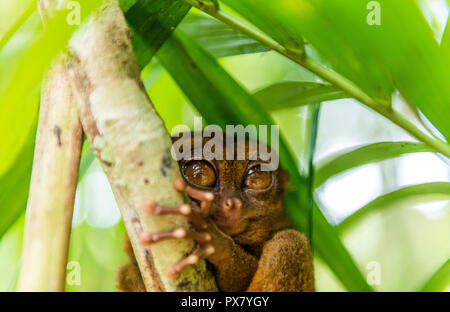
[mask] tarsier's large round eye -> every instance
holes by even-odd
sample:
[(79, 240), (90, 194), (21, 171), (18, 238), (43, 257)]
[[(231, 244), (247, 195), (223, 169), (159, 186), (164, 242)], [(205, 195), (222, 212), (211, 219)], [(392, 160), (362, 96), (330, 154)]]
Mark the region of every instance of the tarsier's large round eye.
[(216, 175), (214, 170), (212, 166), (208, 162), (202, 161), (198, 161), (194, 160), (187, 163), (184, 167), (183, 171), (184, 175), (188, 182), (198, 186), (205, 187), (212, 187), (216, 182)]
[(272, 182), (272, 173), (269, 171), (262, 171), (260, 166), (257, 166), (250, 168), (247, 173), (247, 175), (245, 179), (245, 186), (250, 189), (264, 189), (270, 186)]

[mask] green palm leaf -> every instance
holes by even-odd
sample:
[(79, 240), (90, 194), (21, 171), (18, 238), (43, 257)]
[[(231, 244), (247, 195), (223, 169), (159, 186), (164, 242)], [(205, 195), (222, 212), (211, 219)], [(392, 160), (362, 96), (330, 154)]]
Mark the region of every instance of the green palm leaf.
[(408, 142), (380, 142), (375, 144), (366, 145), (338, 155), (334, 155), (322, 161), (315, 167), (317, 167), (315, 175), (315, 187), (319, 187), (321, 185), (328, 179), (345, 171), (370, 163), (379, 162), (391, 158), (400, 156), (404, 154), (423, 152), (434, 152), (429, 147), (422, 143)]

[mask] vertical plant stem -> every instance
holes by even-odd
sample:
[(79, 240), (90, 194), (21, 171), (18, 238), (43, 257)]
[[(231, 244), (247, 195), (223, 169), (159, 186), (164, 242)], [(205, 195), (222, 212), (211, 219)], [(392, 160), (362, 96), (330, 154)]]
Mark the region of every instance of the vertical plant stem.
[(82, 131), (65, 62), (67, 57), (60, 55), (53, 63), (46, 73), (42, 89), (38, 128), (25, 226), (25, 233), (22, 265), (19, 282), (19, 291), (64, 291), (65, 283), (65, 276), (75, 193), (76, 189), (82, 138)]
[(308, 193), (309, 195), (307, 205), (307, 209), (308, 225), (307, 234), (311, 244), (312, 253), (314, 251), (313, 236), (313, 218), (314, 196), (314, 157), (318, 132), (319, 122), (319, 117), (321, 105), (319, 102), (318, 104), (312, 105), (311, 126), (310, 140), (309, 145), (310, 151), (309, 149), (308, 180)]

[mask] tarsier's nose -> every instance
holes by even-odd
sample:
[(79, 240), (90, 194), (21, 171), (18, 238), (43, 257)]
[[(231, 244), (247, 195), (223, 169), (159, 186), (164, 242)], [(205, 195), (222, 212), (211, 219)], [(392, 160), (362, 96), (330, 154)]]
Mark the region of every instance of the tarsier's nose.
[(229, 228), (227, 229), (233, 228), (241, 217), (242, 211), (242, 202), (239, 198), (235, 197), (230, 197), (223, 200), (221, 206), (220, 212), (216, 216), (216, 221), (220, 228), (225, 228)]
[(226, 213), (240, 212), (240, 211), (242, 207), (242, 203), (240, 199), (236, 197), (232, 197), (224, 200), (222, 204), (223, 212)]

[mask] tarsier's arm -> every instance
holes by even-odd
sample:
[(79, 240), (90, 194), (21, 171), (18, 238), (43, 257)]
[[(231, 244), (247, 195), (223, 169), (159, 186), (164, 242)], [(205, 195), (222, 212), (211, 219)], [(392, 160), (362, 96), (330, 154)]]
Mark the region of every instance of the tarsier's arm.
[(278, 292), (282, 291), (297, 292), (312, 292), (315, 290), (314, 283), (314, 276), (313, 261), (308, 242), (305, 236), (301, 233), (295, 230), (290, 229), (280, 231), (275, 234), (273, 238), (264, 245), (263, 251), (259, 260), (258, 267), (247, 291), (258, 292), (258, 291), (269, 292)]
[(308, 242), (304, 235), (295, 230), (288, 229), (276, 232), (272, 239), (265, 243), (259, 259), (255, 256), (246, 251), (240, 246), (232, 241), (227, 246), (223, 248), (220, 256), (211, 256), (207, 259), (216, 267), (216, 280), (219, 286), (222, 291), (276, 292), (285, 291), (295, 292), (308, 291), (314, 291), (314, 277), (313, 264)]
[[(197, 242), (197, 247), (193, 253), (168, 269), (167, 274), (174, 277), (187, 266), (196, 262), (201, 258), (207, 259), (213, 266), (218, 288), (223, 291), (314, 291), (313, 261), (308, 242), (304, 235), (290, 228), (284, 212), (283, 201), (284, 188), (288, 178), (281, 167), (272, 172), (261, 171), (261, 161), (237, 160), (227, 160), (213, 161), (188, 159), (179, 162), (183, 179), (175, 180), (174, 187), (185, 194), (191, 199), (191, 204), (174, 207), (162, 206), (150, 199), (146, 204), (143, 211), (153, 215), (174, 214), (185, 216), (191, 223), (191, 229), (178, 229), (165, 233), (141, 233), (140, 238), (142, 244), (147, 245), (166, 239), (191, 239)], [(144, 291), (142, 280), (136, 281), (137, 264), (131, 253), (132, 263), (120, 268), (116, 278), (119, 290), (126, 291)]]

